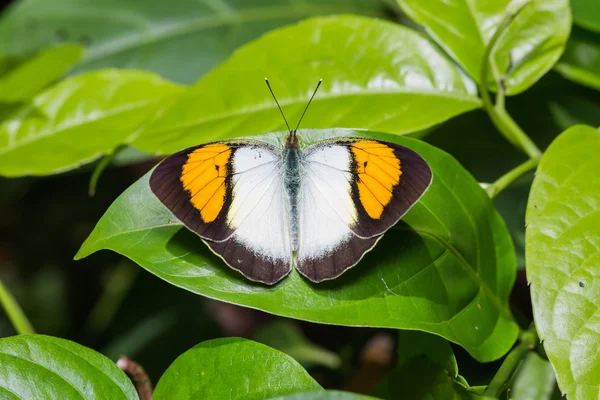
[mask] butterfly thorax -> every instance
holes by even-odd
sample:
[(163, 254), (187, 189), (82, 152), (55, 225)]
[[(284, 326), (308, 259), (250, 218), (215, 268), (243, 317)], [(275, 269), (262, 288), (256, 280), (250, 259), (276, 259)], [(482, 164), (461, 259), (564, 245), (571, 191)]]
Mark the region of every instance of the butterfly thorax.
[(298, 201), (301, 186), (302, 176), (301, 149), (297, 148), (288, 148), (286, 139), (286, 147), (283, 152), (284, 184), (290, 211), (290, 221), (291, 247), (292, 251), (296, 251), (298, 248), (299, 224)]

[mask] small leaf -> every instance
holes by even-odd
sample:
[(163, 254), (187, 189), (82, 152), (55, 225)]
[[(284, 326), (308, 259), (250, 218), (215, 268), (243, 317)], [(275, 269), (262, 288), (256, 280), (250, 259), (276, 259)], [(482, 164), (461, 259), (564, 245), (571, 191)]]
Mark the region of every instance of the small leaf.
[(168, 153), (196, 144), (200, 136), (203, 142), (284, 130), (286, 126), (265, 84), (264, 77), (268, 78), (290, 124), (294, 127), (321, 77), (323, 82), (302, 124), (303, 128), (333, 128), (342, 127), (381, 130), (400, 134), (424, 129), (459, 114), (481, 106), (474, 85), (434, 44), (410, 29), (388, 22), (354, 16), (335, 16), (324, 18), (316, 18), (274, 31), (241, 48), (226, 61), (198, 82), (165, 114), (141, 133), (133, 145), (148, 152)]
[(570, 0), (573, 13), (574, 23), (584, 28), (600, 33), (600, 3), (596, 0)]
[(109, 67), (129, 68), (150, 70), (168, 79), (187, 84), (191, 83), (220, 63), (239, 46), (276, 27), (292, 23), (310, 16), (347, 13), (385, 17), (385, 6), (382, 0), (262, 0), (258, 2), (243, 0), (208, 1), (172, 0), (166, 2), (159, 0), (102, 0), (21, 0), (10, 7), (0, 20), (0, 56), (20, 54), (31, 52), (63, 40), (79, 42), (88, 46), (88, 52), (77, 70), (85, 71)]
[(239, 338), (224, 338), (204, 342), (187, 351), (173, 362), (157, 384), (153, 399), (157, 400), (170, 399), (184, 400), (189, 399), (218, 400), (225, 399), (264, 399), (302, 391), (317, 390), (321, 388), (299, 364), (290, 357), (266, 346), (255, 342)]
[(445, 370), (451, 377), (456, 378), (458, 375), (458, 365), (452, 349), (446, 340), (438, 336), (422, 332), (400, 330), (398, 338), (398, 357), (397, 366), (402, 367), (410, 363), (412, 358), (417, 357), (426, 357), (432, 362)]
[(372, 397), (349, 392), (337, 391), (332, 390), (330, 391), (313, 391), (297, 393), (279, 397), (269, 398), (269, 400), (377, 400), (376, 398)]
[(570, 37), (564, 54), (555, 68), (555, 69), (566, 78), (578, 83), (600, 91), (600, 33), (594, 33), (575, 27)]
[(36, 96), (32, 102), (0, 124), (0, 175), (11, 177), (27, 175), (44, 175), (68, 170), (112, 152), (114, 148), (126, 141), (138, 127), (152, 117), (168, 98), (179, 95), (183, 89), (151, 73), (136, 71), (105, 70), (99, 72), (86, 74), (67, 79)]
[(554, 372), (551, 365), (548, 361), (543, 359), (536, 352), (529, 352), (524, 361), (515, 373), (511, 383), (509, 384), (511, 397), (516, 400), (520, 399), (537, 400), (551, 400), (555, 394), (556, 382)]
[(0, 59), (0, 102), (9, 103), (25, 101), (32, 97), (47, 86), (63, 76), (68, 69), (80, 59), (84, 51), (82, 47), (74, 45), (67, 45), (46, 49), (41, 51), (37, 54), (22, 60)]
[[(497, 69), (499, 75), (505, 77), (504, 81), (508, 94), (517, 94), (527, 89), (549, 70), (559, 58), (569, 35), (571, 24), (571, 14), (568, 0), (530, 0), (508, 27), (501, 37), (492, 54), (492, 70)], [(485, 48), (508, 13), (515, 11), (524, 1), (498, 0), (479, 1), (472, 0), (397, 0), (401, 8), (416, 22), (424, 26), (428, 33), (450, 54), (460, 63), (471, 77), (479, 81)], [(494, 78), (494, 73), (489, 73), (490, 78)]]
[[(486, 361), (499, 358), (509, 350), (516, 338), (518, 329), (508, 310), (507, 301), (515, 276), (515, 254), (506, 228), (485, 192), (477, 183), (452, 157), (424, 143), (402, 137), (371, 132), (338, 129), (334, 130), (303, 130), (301, 136), (305, 145), (336, 136), (360, 136), (387, 140), (413, 148), (427, 160), (434, 172), (433, 183), (426, 193), (397, 226), (389, 231), (371, 253), (357, 266), (338, 279), (313, 285), (294, 271), (279, 284), (271, 287), (250, 282), (226, 266), (193, 234), (184, 228), (151, 192), (148, 183), (148, 174), (133, 185), (114, 202), (76, 255), (78, 259), (102, 249), (111, 249), (128, 257), (161, 278), (175, 285), (205, 296), (298, 319), (331, 324), (421, 330), (437, 334), (464, 347), (477, 359)], [(275, 133), (258, 138), (273, 144), (280, 144), (283, 134)]]
[(581, 399), (596, 398), (600, 388), (600, 355), (597, 350), (600, 345), (600, 313), (597, 306), (600, 295), (600, 283), (597, 278), (598, 266), (600, 262), (600, 180), (597, 175), (600, 170), (600, 131), (590, 127), (581, 125), (570, 128), (559, 136), (545, 152), (534, 179), (527, 208), (526, 257), (527, 276), (530, 282), (534, 316), (539, 336), (544, 342), (544, 348), (555, 369), (559, 386), (569, 399)]
[(80, 399), (105, 399), (109, 400), (130, 399), (138, 399), (136, 391), (128, 377), (112, 362), (102, 355), (90, 349), (67, 340), (41, 335), (22, 335), (0, 339), (0, 397), (11, 399), (55, 399), (59, 400)]
[(276, 321), (262, 325), (254, 336), (254, 340), (287, 354), (293, 358), (306, 368), (317, 365), (325, 366), (332, 369), (340, 368), (341, 360), (339, 355), (312, 343), (305, 337), (303, 333), (292, 321), (280, 320)]

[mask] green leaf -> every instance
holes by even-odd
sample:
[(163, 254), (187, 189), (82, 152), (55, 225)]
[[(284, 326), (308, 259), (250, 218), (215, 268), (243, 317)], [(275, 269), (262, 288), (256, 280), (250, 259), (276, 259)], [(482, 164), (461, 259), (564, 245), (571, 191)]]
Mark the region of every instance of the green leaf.
[(0, 399), (52, 399), (63, 400), (87, 398), (116, 400), (121, 399), (138, 399), (137, 393), (130, 380), (114, 363), (102, 355), (90, 349), (67, 340), (41, 335), (22, 335), (0, 339)]
[(543, 359), (535, 352), (529, 352), (527, 356), (522, 364), (515, 373), (512, 381), (509, 385), (511, 398), (517, 400), (521, 399), (536, 400), (551, 400), (555, 394), (556, 380), (551, 364), (548, 361)]
[(574, 22), (581, 27), (600, 33), (600, 3), (596, 0), (570, 0), (572, 9)]
[(252, 339), (278, 350), (292, 357), (302, 365), (307, 368), (318, 365), (327, 367), (333, 369), (339, 368), (341, 364), (341, 360), (339, 355), (312, 343), (305, 337), (303, 333), (292, 321), (282, 320), (276, 320), (276, 321), (262, 325)]
[(111, 153), (113, 149), (122, 143), (168, 101), (182, 92), (182, 88), (148, 72), (117, 70), (106, 70), (69, 78), (36, 96), (31, 103), (9, 117), (0, 126), (0, 175), (12, 177), (27, 175), (41, 175), (62, 172), (98, 158), (104, 154)]
[[(88, 52), (79, 67), (79, 71), (110, 67), (143, 69), (155, 72), (166, 78), (183, 83), (191, 83), (220, 63), (238, 47), (274, 28), (295, 22), (307, 17), (327, 14), (350, 13), (383, 17), (385, 13), (384, 3), (379, 0), (266, 0), (257, 1), (237, 0), (218, 1), (162, 0), (108, 0), (104, 1), (88, 0), (22, 0), (9, 9), (0, 20), (0, 56), (32, 52), (62, 40), (80, 42), (88, 45)], [(293, 55), (297, 57), (301, 53), (294, 51)]]
[[(505, 77), (504, 81), (508, 94), (515, 94), (526, 90), (550, 69), (558, 59), (563, 51), (571, 28), (571, 14), (568, 0), (531, 0), (519, 13), (499, 39), (491, 58), (492, 72), (495, 68), (500, 76)], [(479, 81), (485, 48), (502, 22), (508, 14), (514, 12), (522, 3), (509, 0), (491, 0), (487, 1), (469, 0), (397, 0), (402, 9), (415, 21), (424, 26), (427, 31), (475, 80)], [(494, 73), (489, 73), (490, 78), (494, 78)]]
[(58, 79), (74, 64), (80, 59), (84, 51), (83, 47), (72, 45), (66, 45), (47, 49), (41, 51), (37, 54), (22, 60), (4, 59), (0, 58), (0, 102), (9, 103), (25, 101), (32, 97), (47, 86)]
[(266, 346), (255, 342), (239, 338), (223, 338), (204, 342), (189, 350), (175, 360), (160, 379), (153, 396), (154, 400), (171, 399), (184, 400), (188, 399), (219, 400), (226, 398), (231, 399), (263, 399), (302, 391), (317, 390), (321, 388), (299, 364), (290, 357)]
[(600, 91), (600, 33), (594, 33), (575, 27), (569, 40), (564, 54), (555, 68), (555, 69), (566, 78), (581, 84), (595, 89)]
[(205, 141), (252, 135), (286, 129), (285, 124), (263, 79), (267, 76), (290, 124), (295, 126), (319, 79), (323, 78), (323, 83), (302, 123), (303, 128), (318, 128), (355, 127), (399, 133), (406, 133), (423, 129), (459, 114), (481, 106), (474, 85), (436, 46), (412, 30), (389, 22), (353, 16), (336, 16), (306, 20), (296, 25), (276, 30), (241, 48), (225, 62), (198, 82), (167, 112), (140, 135), (133, 145), (148, 152), (168, 153), (196, 144), (199, 138)]
[(600, 388), (600, 355), (597, 350), (600, 345), (600, 313), (597, 306), (600, 295), (600, 285), (596, 278), (600, 261), (600, 181), (597, 176), (600, 169), (600, 131), (590, 127), (581, 125), (569, 129), (560, 135), (545, 152), (533, 183), (527, 209), (526, 256), (527, 275), (530, 282), (534, 316), (540, 338), (544, 340), (544, 348), (555, 369), (559, 386), (569, 399), (582, 399), (595, 398)]
[[(377, 138), (402, 144), (419, 152), (430, 164), (434, 172), (433, 183), (423, 197), (394, 229), (390, 230), (371, 253), (357, 266), (336, 280), (313, 285), (294, 271), (277, 285), (268, 287), (246, 280), (238, 273), (225, 266), (197, 237), (182, 226), (151, 192), (148, 183), (149, 173), (133, 185), (114, 202), (76, 255), (77, 260), (101, 249), (111, 249), (128, 257), (154, 274), (175, 285), (205, 296), (298, 319), (330, 324), (415, 329), (437, 334), (464, 347), (479, 360), (495, 360), (507, 352), (516, 339), (518, 329), (507, 308), (507, 299), (515, 277), (515, 254), (506, 228), (485, 192), (469, 174), (450, 156), (425, 143), (397, 136), (363, 131), (336, 129), (300, 132), (305, 145), (334, 136), (359, 136)], [(281, 143), (283, 134), (275, 133), (258, 138), (274, 144)]]
[(398, 355), (397, 366), (402, 367), (410, 363), (411, 359), (415, 357), (425, 357), (435, 364), (442, 368), (452, 377), (456, 378), (458, 375), (458, 365), (452, 349), (446, 340), (438, 336), (422, 332), (400, 330), (398, 333)]
[(372, 397), (349, 392), (337, 391), (332, 390), (330, 391), (313, 391), (297, 393), (279, 397), (269, 398), (269, 400), (376, 400), (376, 398)]

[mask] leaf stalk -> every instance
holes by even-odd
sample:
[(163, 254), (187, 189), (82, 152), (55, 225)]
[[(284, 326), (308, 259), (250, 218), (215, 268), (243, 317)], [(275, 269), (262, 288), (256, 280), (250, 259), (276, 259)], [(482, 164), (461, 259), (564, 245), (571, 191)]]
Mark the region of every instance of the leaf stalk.
[(499, 178), (494, 182), (486, 188), (486, 190), (490, 198), (494, 198), (507, 187), (524, 174), (529, 171), (533, 169), (538, 165), (539, 161), (535, 159), (529, 159), (511, 170)]
[(34, 334), (35, 332), (31, 324), (25, 315), (22, 309), (16, 300), (5, 286), (0, 279), (0, 302), (8, 317), (18, 334)]

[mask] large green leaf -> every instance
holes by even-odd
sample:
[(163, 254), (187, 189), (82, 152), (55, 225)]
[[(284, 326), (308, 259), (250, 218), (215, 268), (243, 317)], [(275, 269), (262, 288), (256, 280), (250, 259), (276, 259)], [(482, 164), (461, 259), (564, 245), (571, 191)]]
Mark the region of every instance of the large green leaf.
[[(528, 88), (550, 69), (560, 56), (570, 32), (571, 22), (571, 13), (568, 0), (531, 0), (520, 12), (501, 37), (491, 57), (492, 70), (496, 69), (500, 75), (505, 76), (504, 82), (509, 94), (516, 94)], [(496, 31), (508, 14), (524, 3), (507, 0), (397, 0), (402, 9), (415, 21), (423, 26), (442, 47), (457, 60), (474, 79), (479, 80), (485, 50)], [(493, 74), (488, 75), (493, 78)]]
[(70, 78), (39, 94), (23, 109), (13, 114), (0, 124), (0, 175), (12, 177), (27, 175), (41, 175), (55, 173), (74, 168), (83, 163), (91, 161), (111, 151), (120, 144), (162, 107), (164, 102), (182, 92), (182, 88), (147, 72), (119, 70), (105, 70)]
[(570, 0), (573, 13), (573, 18), (575, 23), (580, 26), (593, 31), (600, 32), (600, 3), (596, 0)]
[(376, 400), (375, 398), (354, 393), (349, 392), (335, 391), (319, 391), (301, 392), (279, 397), (268, 398), (270, 400)]
[(555, 369), (559, 386), (569, 399), (588, 399), (597, 397), (600, 387), (600, 355), (597, 350), (600, 345), (600, 313), (597, 306), (600, 300), (600, 284), (597, 279), (600, 262), (600, 180), (597, 175), (600, 170), (600, 131), (590, 127), (581, 125), (569, 129), (560, 135), (545, 152), (533, 183), (527, 209), (526, 256), (527, 275), (530, 282), (534, 316), (539, 335), (544, 341), (544, 348)]
[(398, 355), (397, 366), (402, 367), (409, 364), (414, 357), (426, 357), (432, 362), (445, 370), (450, 376), (454, 378), (458, 376), (458, 367), (457, 362), (451, 347), (446, 340), (438, 336), (416, 331), (408, 331), (400, 330), (398, 333)]
[(594, 33), (575, 27), (570, 37), (564, 54), (555, 68), (561, 74), (568, 79), (595, 89), (600, 90), (600, 33)]
[(23, 59), (0, 58), (0, 102), (7, 103), (25, 101), (32, 97), (51, 83), (52, 83), (62, 76), (68, 69), (80, 59), (83, 54), (83, 47), (72, 45), (65, 45), (52, 48), (46, 49), (30, 57)]
[(381, 0), (262, 0), (258, 1), (236, 0), (219, 1), (161, 0), (102, 0), (23, 0), (18, 2), (0, 19), (0, 56), (31, 52), (55, 43), (60, 40), (79, 41), (88, 45), (88, 51), (79, 69), (84, 70), (112, 67), (147, 69), (180, 83), (192, 83), (223, 60), (240, 45), (270, 30), (310, 16), (343, 13), (354, 13), (362, 15), (384, 16), (385, 7)]
[(360, 128), (402, 133), (420, 130), (480, 106), (473, 83), (433, 44), (412, 30), (385, 21), (351, 16), (337, 16), (312, 19), (274, 31), (240, 49), (225, 62), (198, 82), (161, 118), (145, 130), (133, 144), (143, 150), (150, 152), (170, 153), (183, 147), (196, 144), (199, 139), (205, 141), (257, 134), (284, 129), (285, 124), (263, 80), (267, 75), (290, 124), (295, 126), (319, 79), (324, 80), (301, 126), (308, 128), (333, 128), (337, 127)]
[[(402, 137), (369, 132), (337, 129), (301, 132), (304, 145), (335, 136), (364, 136), (388, 140), (414, 148), (430, 163), (434, 172), (433, 184), (424, 196), (394, 229), (390, 230), (371, 253), (357, 266), (336, 280), (313, 285), (294, 271), (279, 284), (269, 287), (246, 280), (241, 275), (225, 266), (197, 237), (183, 227), (150, 191), (147, 174), (120, 196), (107, 211), (75, 257), (79, 259), (101, 249), (111, 249), (130, 258), (151, 272), (175, 285), (205, 296), (294, 318), (330, 324), (416, 329), (435, 333), (461, 345), (479, 360), (491, 360), (502, 356), (515, 341), (518, 329), (511, 317), (507, 307), (507, 299), (515, 277), (515, 254), (506, 228), (488, 197), (473, 178), (450, 156), (424, 143)], [(272, 134), (259, 137), (274, 144), (281, 142), (282, 134)]]
[(556, 379), (551, 365), (547, 360), (543, 359), (535, 352), (529, 352), (524, 360), (515, 373), (509, 385), (511, 398), (517, 400), (521, 399), (534, 400), (548, 400), (563, 397), (561, 396), (556, 396)]
[(68, 400), (73, 399), (105, 399), (109, 400), (138, 399), (136, 391), (129, 378), (112, 362), (102, 355), (90, 349), (67, 340), (41, 335), (22, 335), (0, 339), (0, 398), (9, 400), (46, 399)]
[(292, 358), (276, 350), (255, 342), (238, 338), (224, 338), (204, 342), (189, 350), (175, 360), (158, 382), (153, 396), (154, 400), (171, 399), (185, 400), (190, 399), (217, 400), (226, 399), (264, 399), (298, 392), (321, 389), (320, 385)]

